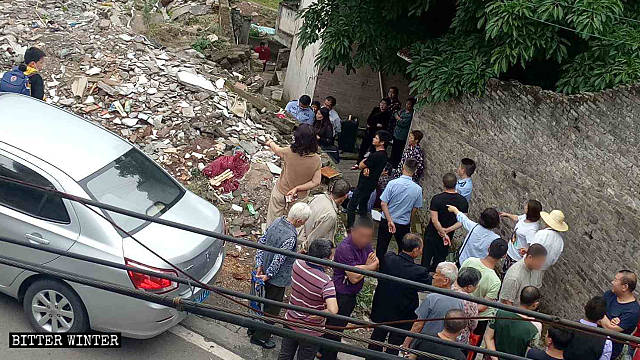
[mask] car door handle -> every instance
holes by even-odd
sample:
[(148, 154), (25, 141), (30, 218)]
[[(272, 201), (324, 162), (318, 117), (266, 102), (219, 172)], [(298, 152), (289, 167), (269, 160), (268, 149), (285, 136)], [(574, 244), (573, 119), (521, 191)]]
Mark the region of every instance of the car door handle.
[(36, 244), (48, 245), (51, 242), (48, 240), (44, 239), (41, 235), (37, 233), (32, 233), (34, 234), (25, 234), (25, 238), (30, 242)]

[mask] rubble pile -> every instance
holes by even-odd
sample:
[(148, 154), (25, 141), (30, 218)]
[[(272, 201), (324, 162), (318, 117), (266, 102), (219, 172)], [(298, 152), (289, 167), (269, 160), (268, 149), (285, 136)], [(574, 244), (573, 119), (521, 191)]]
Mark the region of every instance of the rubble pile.
[[(259, 234), (264, 220), (270, 190), (274, 180), (273, 171), (277, 171), (277, 158), (261, 144), (271, 138), (283, 144), (290, 140), (294, 123), (288, 119), (283, 119), (264, 107), (257, 107), (231, 90), (236, 88), (255, 93), (261, 92), (266, 82), (258, 76), (246, 76), (237, 72), (239, 65), (252, 60), (251, 50), (246, 48), (229, 50), (232, 56), (205, 56), (192, 48), (168, 49), (135, 32), (133, 26), (139, 16), (133, 0), (98, 2), (94, 0), (73, 0), (62, 2), (27, 0), (0, 2), (0, 73), (21, 61), (27, 46), (38, 46), (47, 53), (46, 64), (41, 74), (45, 81), (46, 102), (69, 110), (105, 127), (133, 143), (177, 178), (205, 197), (215, 202), (228, 217), (234, 217), (230, 225), (235, 235)], [(221, 155), (232, 155), (237, 151), (243, 151), (253, 164), (237, 191), (226, 194), (210, 184), (202, 174), (203, 168)], [(176, 0), (165, 8), (158, 2), (154, 5), (162, 15), (171, 18), (179, 13), (206, 14), (217, 2), (212, 0), (190, 1)]]

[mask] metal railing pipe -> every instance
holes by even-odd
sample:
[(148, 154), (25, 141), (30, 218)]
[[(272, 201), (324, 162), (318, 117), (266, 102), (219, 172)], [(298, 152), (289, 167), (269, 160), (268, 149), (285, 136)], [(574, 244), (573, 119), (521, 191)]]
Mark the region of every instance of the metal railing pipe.
[[(243, 299), (250, 300), (272, 305), (276, 305), (286, 309), (308, 313), (314, 315), (345, 321), (361, 325), (372, 325), (382, 329), (418, 339), (422, 339), (445, 345), (455, 346), (467, 350), (492, 356), (499, 356), (504, 359), (515, 360), (525, 360), (522, 357), (487, 349), (467, 344), (452, 342), (428, 335), (420, 333), (414, 333), (410, 331), (386, 325), (378, 325), (375, 323), (350, 317), (286, 303), (239, 292), (211, 285), (206, 284), (205, 289)], [(177, 282), (198, 288), (202, 288), (187, 279), (169, 274), (156, 272), (127, 265), (68, 252), (63, 250), (48, 248), (42, 245), (26, 243), (2, 237), (0, 237), (0, 241), (6, 242), (75, 259), (113, 268), (140, 273)], [(0, 260), (6, 257), (0, 256)]]

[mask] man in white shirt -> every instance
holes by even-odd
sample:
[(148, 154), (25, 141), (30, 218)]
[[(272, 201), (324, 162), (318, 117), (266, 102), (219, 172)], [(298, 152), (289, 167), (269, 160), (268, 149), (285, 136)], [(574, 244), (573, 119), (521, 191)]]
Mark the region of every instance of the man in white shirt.
[(547, 227), (538, 231), (530, 242), (530, 245), (536, 243), (544, 246), (547, 251), (547, 259), (541, 270), (545, 271), (556, 263), (561, 255), (564, 247), (564, 241), (561, 233), (568, 231), (569, 227), (565, 220), (563, 212), (559, 210), (554, 210), (549, 213), (543, 211), (540, 214)]
[(341, 119), (337, 112), (334, 108), (336, 104), (336, 100), (334, 96), (329, 96), (325, 98), (323, 107), (329, 109), (329, 115), (334, 131), (334, 136), (338, 136), (341, 131)]
[(339, 179), (333, 184), (328, 193), (324, 193), (315, 195), (309, 204), (312, 214), (303, 227), (299, 228), (298, 233), (298, 238), (300, 241), (301, 249), (306, 252), (310, 244), (315, 240), (321, 238), (325, 238), (331, 241), (335, 245), (335, 237), (337, 226), (338, 211), (342, 203), (346, 200), (350, 187), (349, 183), (345, 180)]

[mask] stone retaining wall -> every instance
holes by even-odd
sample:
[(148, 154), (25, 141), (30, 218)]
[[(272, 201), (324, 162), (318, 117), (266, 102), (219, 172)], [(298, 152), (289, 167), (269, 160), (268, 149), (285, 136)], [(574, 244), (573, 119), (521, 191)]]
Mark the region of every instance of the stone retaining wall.
[[(462, 157), (471, 157), (477, 161), (478, 168), (474, 177), (474, 190), (470, 208), (470, 217), (476, 220), (484, 207), (493, 206), (502, 211), (521, 213), (526, 199), (539, 199), (546, 211), (556, 208), (563, 210), (571, 229), (566, 235), (564, 252), (559, 262), (546, 274), (544, 290), (545, 308), (559, 315), (574, 318), (581, 316), (583, 304), (592, 296), (607, 290), (616, 271), (625, 268), (640, 271), (640, 195), (640, 146), (637, 138), (640, 133), (640, 86), (625, 87), (600, 93), (566, 96), (530, 86), (491, 80), (485, 95), (479, 98), (470, 96), (422, 108), (415, 116), (413, 127), (426, 133), (423, 142), (427, 160), (424, 193), (427, 200), (440, 190), (442, 173), (453, 171)], [(512, 231), (506, 224), (501, 230), (506, 237)]]

